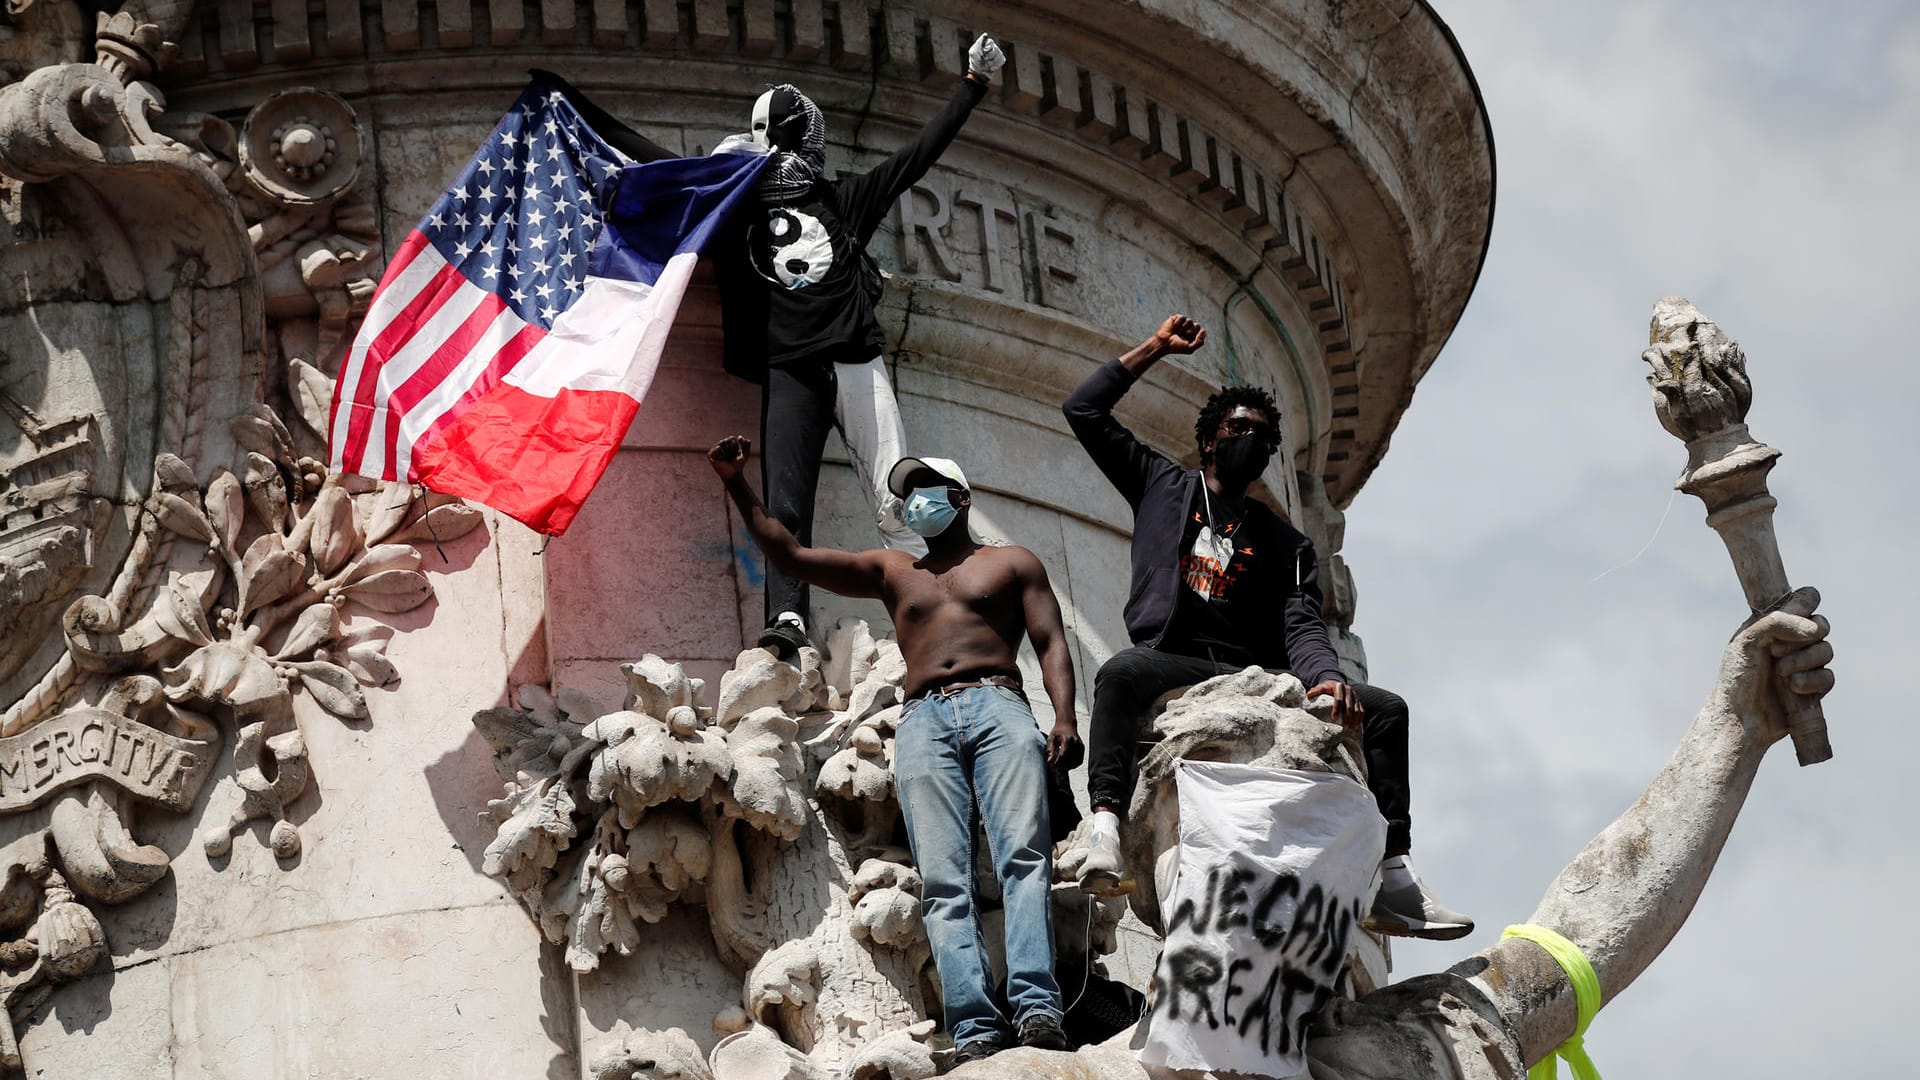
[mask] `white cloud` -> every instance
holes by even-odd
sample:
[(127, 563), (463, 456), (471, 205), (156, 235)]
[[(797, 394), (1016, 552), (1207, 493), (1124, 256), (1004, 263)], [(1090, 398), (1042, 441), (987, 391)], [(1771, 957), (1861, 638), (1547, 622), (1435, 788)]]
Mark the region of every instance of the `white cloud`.
[(1912, 537), (1920, 534), (1920, 384), (1910, 326), (1920, 236), (1914, 181), (1920, 161), (1920, 7), (1876, 0), (1844, 8), (1786, 2), (1553, 5), (1490, 1), (1441, 5), (1478, 76), (1493, 120), (1500, 171), (1493, 246), (1473, 304), (1395, 435), (1393, 451), (1351, 510), (1347, 552), (1361, 587), (1360, 622), (1376, 678), (1414, 706), (1416, 854), (1432, 887), (1482, 922), (1468, 943), (1398, 946), (1401, 976), (1439, 969), (1526, 917), (1557, 870), (1653, 776), (1707, 692), (1721, 647), (1744, 613), (1731, 568), (1697, 501), (1680, 495), (1650, 549), (1631, 563), (1659, 520), (1684, 452), (1655, 422), (1638, 357), (1653, 302), (1670, 291), (1688, 295), (1746, 346), (1755, 392), (1753, 432), (1786, 452), (1773, 478), (1783, 554), (1794, 579), (1821, 587), (1835, 631), (1839, 685), (1827, 702), (1837, 760), (1803, 771), (1784, 746), (1768, 761), (1698, 911), (1664, 956), (1596, 1021), (1588, 1044), (1606, 1075), (1792, 1077), (1903, 1062), (1898, 918), (1913, 897), (1911, 770), (1920, 742), (1905, 686), (1912, 602), (1920, 597)]

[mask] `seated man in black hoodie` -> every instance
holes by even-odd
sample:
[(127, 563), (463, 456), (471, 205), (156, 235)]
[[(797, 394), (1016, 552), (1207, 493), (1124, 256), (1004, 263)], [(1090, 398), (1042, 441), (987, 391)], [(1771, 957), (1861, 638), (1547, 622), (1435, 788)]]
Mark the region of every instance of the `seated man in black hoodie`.
[(1124, 617), (1134, 646), (1114, 654), (1096, 675), (1090, 734), (1089, 787), (1093, 811), (1093, 846), (1081, 870), (1081, 886), (1098, 892), (1116, 885), (1121, 868), (1119, 823), (1130, 799), (1150, 706), (1166, 691), (1255, 665), (1292, 672), (1316, 695), (1333, 697), (1335, 723), (1362, 727), (1369, 785), (1388, 824), (1382, 885), (1366, 926), (1378, 932), (1446, 940), (1472, 932), (1473, 920), (1443, 907), (1428, 894), (1411, 866), (1406, 704), (1390, 691), (1349, 682), (1340, 669), (1323, 622), (1316, 556), (1310, 541), (1248, 492), (1279, 446), (1279, 410), (1265, 390), (1237, 386), (1212, 395), (1194, 428), (1202, 468), (1188, 471), (1142, 443), (1111, 415), (1115, 404), (1143, 373), (1166, 354), (1190, 354), (1204, 343), (1206, 331), (1190, 318), (1175, 314), (1142, 344), (1096, 371), (1064, 404), (1063, 411), (1078, 440), (1134, 510), (1131, 587)]

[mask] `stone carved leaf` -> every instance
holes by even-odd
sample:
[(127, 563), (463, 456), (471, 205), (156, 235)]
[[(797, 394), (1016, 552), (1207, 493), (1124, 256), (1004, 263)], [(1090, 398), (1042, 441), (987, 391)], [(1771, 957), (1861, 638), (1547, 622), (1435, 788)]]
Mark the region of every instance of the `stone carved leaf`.
[(358, 683), (350, 672), (334, 664), (320, 661), (307, 661), (292, 664), (307, 690), (326, 711), (344, 720), (368, 720), (370, 716), (364, 696)]
[(283, 540), (277, 533), (267, 533), (255, 539), (241, 559), (240, 611), (245, 615), (290, 594), (302, 583), (306, 575), (306, 565), (303, 557), (287, 549)]
[(924, 934), (919, 897), (898, 888), (886, 888), (872, 891), (862, 896), (852, 912), (851, 927), (855, 937), (893, 948), (905, 948), (919, 940)]
[(604, 856), (597, 846), (580, 864), (578, 903), (568, 930), (567, 960), (572, 969), (579, 972), (593, 971), (598, 967), (600, 955), (610, 948), (622, 955), (630, 955), (639, 942), (639, 928), (630, 911), (626, 898), (615, 894), (600, 871), (600, 864)]
[(345, 490), (337, 486), (329, 485), (324, 488), (309, 514), (313, 520), (308, 547), (321, 574), (333, 575), (361, 544), (352, 499)]
[(720, 683), (715, 718), (722, 727), (731, 729), (738, 720), (757, 710), (781, 705), (800, 689), (802, 673), (791, 665), (777, 659), (770, 650), (756, 648), (741, 653), (732, 669), (723, 674)]
[(290, 466), (295, 462), (291, 436), (275, 411), (263, 403), (257, 403), (231, 421), (229, 427), (236, 439), (247, 450), (261, 454), (276, 462)]
[(876, 727), (869, 723), (856, 728), (848, 746), (832, 755), (821, 767), (816, 783), (816, 792), (846, 798), (879, 803), (891, 797), (893, 788), (884, 739)]
[(288, 382), (301, 422), (314, 434), (324, 441), (329, 435), (331, 403), (334, 391), (334, 381), (305, 360), (295, 357), (288, 362)]
[(199, 601), (176, 574), (156, 603), (154, 610), (156, 620), (161, 629), (170, 636), (201, 646), (212, 644), (212, 634)]
[(249, 504), (271, 533), (284, 533), (288, 514), (288, 498), (285, 482), (277, 466), (268, 457), (249, 451), (244, 486)]
[(872, 663), (864, 675), (847, 696), (847, 708), (836, 719), (841, 722), (859, 722), (891, 705), (898, 704), (902, 697), (902, 686), (906, 674), (905, 663), (896, 643), (889, 639), (878, 643)]
[(387, 639), (366, 639), (349, 644), (346, 651), (345, 662), (348, 669), (364, 686), (387, 687), (399, 680), (398, 672), (385, 655)]
[(649, 875), (662, 890), (675, 896), (706, 880), (712, 857), (708, 828), (690, 813), (662, 810), (649, 814), (627, 834), (627, 866), (629, 875)]
[(541, 776), (554, 772), (569, 753), (582, 743), (582, 725), (562, 713), (550, 696), (537, 686), (524, 685), (516, 689), (525, 709), (497, 708), (482, 710), (474, 716), (473, 723), (493, 748), (496, 771), (511, 784), (524, 780), (525, 776)]
[(856, 937), (891, 947), (905, 947), (917, 941), (923, 933), (919, 899), (921, 879), (917, 871), (906, 865), (876, 858), (862, 863), (849, 887), (849, 899), (853, 902), (852, 931)]
[(589, 799), (614, 802), (623, 828), (633, 828), (647, 809), (673, 799), (696, 803), (705, 798), (716, 782), (726, 780), (733, 770), (727, 739), (711, 728), (693, 726), (686, 732), (671, 730), (667, 722), (631, 710), (600, 717), (581, 731), (582, 738), (607, 744), (593, 754), (589, 774)]
[(371, 503), (366, 528), (366, 543), (371, 546), (383, 543), (403, 525), (416, 506), (411, 486), (403, 482), (389, 481), (365, 497)]
[(751, 969), (743, 987), (743, 1002), (749, 1015), (763, 1023), (769, 1020), (769, 1011), (782, 1007), (802, 1007), (813, 1004), (818, 996), (818, 947), (812, 939), (802, 938), (785, 942), (762, 957)]
[(498, 824), (496, 836), (484, 851), (482, 872), (506, 880), (517, 896), (536, 896), (543, 891), (562, 851), (566, 850), (576, 835), (575, 806), (569, 785), (551, 774), (526, 784), (510, 783), (504, 798), (490, 801), (482, 820)]
[(865, 679), (878, 656), (878, 650), (868, 625), (864, 620), (844, 618), (836, 623), (828, 637), (828, 658), (823, 666), (823, 675), (828, 685), (835, 689), (843, 700), (851, 693), (852, 689)]
[(288, 635), (281, 649), (273, 657), (279, 660), (295, 658), (306, 655), (334, 638), (338, 631), (338, 611), (333, 605), (326, 603), (316, 603), (302, 611)]
[(199, 490), (198, 481), (191, 467), (176, 455), (163, 452), (155, 457), (155, 490), (178, 494), (182, 492)]
[(638, 662), (623, 664), (620, 669), (627, 677), (628, 699), (624, 708), (662, 719), (675, 707), (698, 707), (704, 680), (689, 678), (681, 665), (668, 662), (657, 655), (648, 653)]
[(800, 672), (800, 678), (793, 692), (780, 702), (782, 708), (790, 714), (797, 715), (829, 707), (834, 695), (825, 680), (819, 650), (812, 647), (804, 647), (799, 650), (797, 659)]
[(803, 764), (797, 739), (799, 723), (776, 706), (759, 708), (739, 720), (725, 738), (734, 763), (731, 784), (719, 792), (721, 809), (726, 816), (745, 820), (750, 826), (789, 841), (799, 837), (806, 819), (806, 794), (802, 786)]
[(714, 1080), (705, 1055), (682, 1029), (669, 1028), (659, 1031), (641, 1029), (630, 1035), (621, 1045), (604, 1052), (593, 1060), (588, 1069), (590, 1080)]
[(238, 539), (245, 521), (245, 494), (241, 482), (231, 471), (221, 469), (208, 487), (204, 499), (208, 519), (214, 534), (226, 552), (235, 552)]
[(906, 1028), (887, 1033), (860, 1047), (843, 1071), (844, 1080), (927, 1080), (938, 1073), (929, 1042), (937, 1023), (928, 1018)]
[(434, 507), (398, 531), (392, 538), (395, 542), (445, 542), (464, 536), (480, 525), (484, 519), (480, 511), (471, 506), (456, 502)]
[(409, 570), (387, 570), (361, 579), (343, 586), (340, 592), (365, 607), (387, 613), (398, 613), (413, 610), (432, 598), (433, 592), (432, 584), (423, 572)]
[(155, 508), (158, 519), (164, 527), (180, 536), (203, 543), (212, 541), (215, 535), (212, 525), (198, 506), (179, 495), (163, 492), (155, 498)]
[(346, 581), (351, 582), (360, 580), (378, 573), (395, 570), (420, 571), (423, 560), (418, 549), (408, 544), (383, 544), (372, 547), (361, 558), (347, 576)]
[(285, 697), (286, 688), (268, 662), (250, 651), (225, 642), (218, 642), (200, 647), (180, 664), (160, 672), (170, 700), (180, 702), (194, 699), (222, 702), (246, 714)]

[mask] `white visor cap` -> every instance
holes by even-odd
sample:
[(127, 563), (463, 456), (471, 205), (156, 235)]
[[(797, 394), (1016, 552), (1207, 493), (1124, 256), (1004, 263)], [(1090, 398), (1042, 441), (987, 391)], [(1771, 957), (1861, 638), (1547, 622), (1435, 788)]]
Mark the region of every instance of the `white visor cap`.
[(964, 489), (970, 490), (970, 486), (960, 467), (953, 460), (937, 457), (908, 457), (902, 459), (893, 466), (888, 475), (888, 489), (895, 495), (904, 498), (910, 492), (906, 481), (915, 472), (922, 469), (928, 469), (956, 483)]

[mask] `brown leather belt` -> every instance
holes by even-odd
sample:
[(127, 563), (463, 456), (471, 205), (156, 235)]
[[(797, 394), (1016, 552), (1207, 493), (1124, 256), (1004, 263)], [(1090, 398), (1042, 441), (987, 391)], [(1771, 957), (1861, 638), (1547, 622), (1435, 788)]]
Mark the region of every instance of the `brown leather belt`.
[(950, 697), (964, 690), (993, 686), (1011, 689), (1024, 695), (1024, 689), (1019, 677), (1006, 675), (992, 675), (970, 680), (941, 684), (926, 689), (908, 700), (917, 700), (928, 697)]

